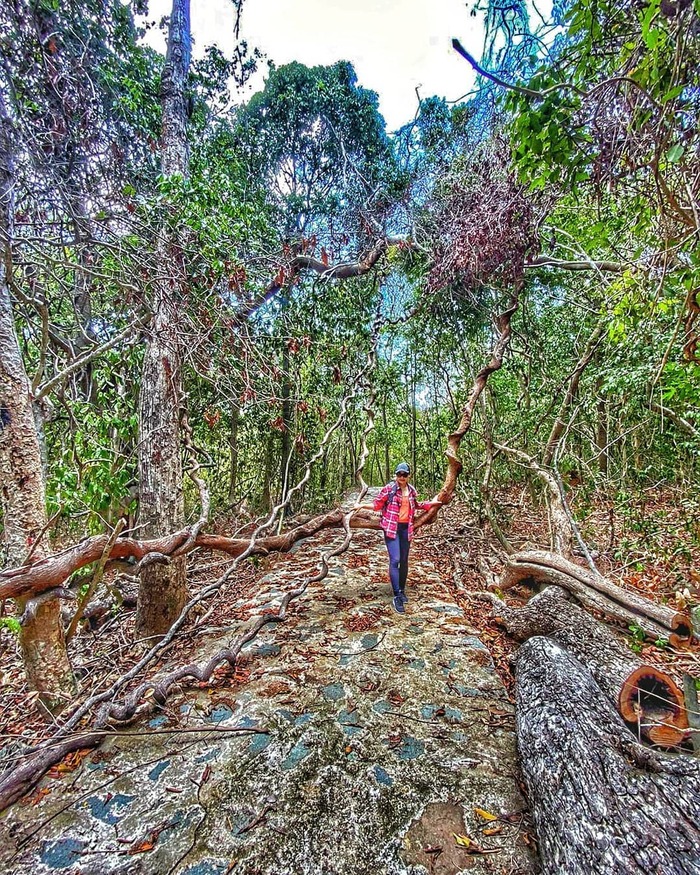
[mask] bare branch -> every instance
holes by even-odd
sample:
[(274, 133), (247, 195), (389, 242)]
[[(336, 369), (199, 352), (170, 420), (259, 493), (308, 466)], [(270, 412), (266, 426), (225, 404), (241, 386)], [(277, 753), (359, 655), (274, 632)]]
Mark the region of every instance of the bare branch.
[(33, 398), (35, 402), (46, 396), (53, 388), (61, 383), (69, 376), (79, 370), (85, 365), (110, 349), (116, 346), (132, 333), (145, 326), (150, 319), (150, 315), (144, 317), (132, 324), (104, 343), (92, 349), (74, 361), (60, 373), (56, 375), (40, 388)]
[(530, 269), (540, 267), (554, 267), (570, 271), (578, 271), (595, 270), (609, 272), (621, 272), (627, 269), (627, 266), (619, 262), (588, 260), (582, 261), (564, 260), (545, 255), (540, 255), (524, 264), (525, 268)]

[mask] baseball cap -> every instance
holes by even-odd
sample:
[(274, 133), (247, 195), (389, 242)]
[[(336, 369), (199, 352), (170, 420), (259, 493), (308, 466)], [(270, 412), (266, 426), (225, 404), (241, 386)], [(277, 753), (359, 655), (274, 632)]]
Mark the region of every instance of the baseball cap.
[(395, 474), (401, 473), (410, 474), (410, 466), (406, 462), (402, 462), (397, 465), (395, 470)]

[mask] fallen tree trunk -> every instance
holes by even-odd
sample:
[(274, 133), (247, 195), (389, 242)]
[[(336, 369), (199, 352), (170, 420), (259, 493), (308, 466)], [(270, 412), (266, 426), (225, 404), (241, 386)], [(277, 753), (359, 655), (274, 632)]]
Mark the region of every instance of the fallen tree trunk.
[(635, 623), (651, 637), (668, 637), (674, 647), (689, 640), (693, 632), (690, 617), (669, 607), (651, 601), (636, 593), (623, 589), (600, 575), (595, 574), (554, 553), (543, 551), (526, 551), (511, 555), (498, 585), (500, 589), (505, 590), (528, 579), (540, 583), (555, 584), (568, 590), (588, 606), (601, 611), (626, 624)]
[(670, 630), (662, 625), (647, 617), (629, 610), (618, 603), (595, 590), (589, 588), (575, 578), (555, 569), (550, 570), (544, 575), (540, 566), (518, 563), (514, 570), (513, 576), (517, 582), (542, 583), (562, 587), (572, 594), (588, 609), (602, 613), (609, 619), (616, 621), (627, 627), (636, 626), (643, 630), (645, 636), (653, 640), (670, 637)]
[(690, 756), (662, 755), (638, 744), (617, 715), (614, 708), (588, 670), (554, 641), (534, 636), (519, 649), (516, 659), (516, 712), (519, 752), (539, 844), (543, 875), (650, 875), (700, 875), (700, 760)]
[(567, 650), (586, 667), (614, 707), (618, 709), (638, 737), (659, 745), (673, 746), (681, 743), (688, 736), (688, 723), (683, 694), (672, 678), (642, 660), (619, 642), (608, 629), (571, 601), (567, 593), (559, 587), (549, 586), (531, 599), (522, 609), (510, 608), (494, 595), (480, 594), (494, 605), (496, 617), (516, 640), (523, 641), (535, 636), (546, 636)]
[[(0, 571), (0, 599), (34, 595), (60, 586), (75, 572), (100, 559), (109, 541), (109, 535), (104, 534), (85, 539), (61, 552), (47, 557), (33, 564)], [(184, 529), (164, 537), (145, 541), (131, 538), (118, 538), (109, 553), (109, 560), (142, 559), (149, 554), (161, 554), (166, 558), (184, 545), (190, 536), (190, 529)], [(258, 539), (250, 555), (264, 555), (271, 552), (289, 550), (295, 542), (314, 534), (324, 528), (342, 526), (344, 512), (339, 509), (313, 518), (306, 523), (281, 534)], [(188, 552), (197, 548), (219, 551), (236, 557), (246, 552), (250, 544), (250, 538), (230, 538), (223, 535), (200, 533), (191, 543)], [(361, 529), (379, 529), (379, 520), (358, 515), (351, 520), (351, 527)]]

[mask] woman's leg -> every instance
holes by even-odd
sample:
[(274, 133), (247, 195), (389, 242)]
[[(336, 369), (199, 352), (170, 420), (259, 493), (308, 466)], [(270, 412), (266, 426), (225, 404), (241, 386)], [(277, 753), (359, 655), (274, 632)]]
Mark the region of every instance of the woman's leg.
[(400, 583), (400, 542), (398, 536), (392, 539), (387, 538), (385, 534), (385, 542), (389, 558), (389, 574), (393, 592), (395, 596), (400, 596), (401, 592)]
[(405, 591), (408, 573), (408, 561), (410, 545), (408, 538), (408, 525), (399, 525), (397, 533), (397, 541), (399, 541), (399, 584), (402, 595)]

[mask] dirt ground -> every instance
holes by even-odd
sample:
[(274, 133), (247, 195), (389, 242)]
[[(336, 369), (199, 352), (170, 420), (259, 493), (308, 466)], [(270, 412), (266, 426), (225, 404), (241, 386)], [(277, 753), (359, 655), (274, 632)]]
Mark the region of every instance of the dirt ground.
[[(410, 602), (405, 617), (391, 612), (384, 547), (377, 532), (356, 533), (349, 551), (335, 561), (329, 576), (291, 604), (288, 621), (265, 629), (232, 669), (221, 669), (204, 687), (184, 689), (150, 717), (91, 752), (76, 754), (53, 769), (33, 793), (3, 816), (0, 827), (6, 837), (0, 855), (8, 871), (90, 873), (279, 873), (290, 872), (387, 873), (528, 872), (536, 870), (535, 844), (519, 782), (513, 716), (511, 656), (516, 646), (492, 620), (490, 606), (474, 597), (485, 585), (478, 569), (479, 558), (499, 572), (499, 546), (461, 502), (454, 502), (433, 526), (422, 530), (412, 545)], [(694, 535), (684, 522), (683, 509), (662, 496), (650, 496), (649, 504), (634, 516), (615, 519), (605, 505), (593, 506), (583, 529), (601, 570), (622, 585), (671, 604), (695, 594), (694, 568), (700, 567)], [(317, 568), (319, 554), (339, 541), (338, 532), (325, 532), (283, 556), (269, 557), (243, 567), (203, 621), (195, 617), (159, 668), (206, 657), (233, 638), (262, 611), (274, 610), (284, 593)], [(129, 669), (144, 650), (132, 641), (129, 613), (75, 639), (73, 660), (85, 696)], [(3, 701), (0, 717), (5, 763), (47, 731), (33, 713), (9, 631), (1, 630)], [(545, 516), (514, 490), (499, 497), (504, 527), (515, 547), (548, 545)], [(700, 674), (698, 650), (673, 651), (620, 630), (631, 646), (672, 674)], [(198, 555), (189, 570), (193, 589), (221, 575), (229, 559)], [(525, 601), (529, 592), (520, 588), (506, 595), (510, 604)]]

